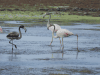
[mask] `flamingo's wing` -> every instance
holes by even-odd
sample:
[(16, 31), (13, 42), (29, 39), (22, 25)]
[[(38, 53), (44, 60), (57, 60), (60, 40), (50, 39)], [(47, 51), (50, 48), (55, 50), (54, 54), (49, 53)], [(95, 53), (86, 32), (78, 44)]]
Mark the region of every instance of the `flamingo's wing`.
[(19, 35), (19, 33), (17, 32), (12, 32), (8, 34), (7, 37), (18, 37)]
[(64, 37), (67, 32), (68, 36), (73, 35), (73, 33), (66, 29), (61, 29), (59, 30), (58, 30), (56, 34), (57, 34), (58, 37)]
[(73, 35), (73, 33), (66, 29), (64, 29), (64, 32), (70, 34), (68, 35)]
[(55, 25), (55, 30), (57, 31), (62, 28), (57, 24), (53, 24)]
[(57, 31), (56, 35), (59, 37), (63, 37), (65, 33), (65, 30), (63, 29), (61, 29)]

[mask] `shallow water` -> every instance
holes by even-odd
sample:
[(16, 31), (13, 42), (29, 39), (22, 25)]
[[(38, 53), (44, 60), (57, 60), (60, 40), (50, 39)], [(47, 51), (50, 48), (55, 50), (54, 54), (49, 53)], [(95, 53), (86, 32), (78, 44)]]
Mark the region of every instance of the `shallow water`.
[(0, 33), (0, 75), (22, 75), (31, 75), (35, 74), (35, 75), (39, 74), (44, 75), (44, 74), (48, 75), (59, 74), (78, 75), (83, 75), (81, 74), (90, 75), (99, 75), (100, 73), (100, 40), (100, 25), (98, 24), (94, 25), (93, 23), (92, 25), (81, 23), (75, 23), (75, 25), (67, 26), (61, 26), (61, 27), (69, 30), (75, 34), (78, 34), (78, 50), (81, 52), (77, 52), (77, 38), (76, 36), (72, 36), (65, 38), (64, 39), (64, 49), (60, 44), (60, 42), (58, 38), (54, 40), (51, 46), (50, 45), (52, 33), (48, 30), (47, 29), (45, 25), (41, 26), (32, 26), (30, 27), (26, 26), (27, 31), (25, 34), (24, 30), (21, 30), (22, 34), (22, 38), (19, 40), (14, 40), (13, 43), (17, 45), (17, 50), (14, 46), (13, 49), (13, 54), (12, 51), (12, 46), (13, 45), (9, 44), (9, 39), (6, 38), (6, 35), (10, 32), (14, 31), (18, 31), (18, 26), (14, 27), (5, 26), (3, 27), (2, 25), (3, 31), (3, 33)]

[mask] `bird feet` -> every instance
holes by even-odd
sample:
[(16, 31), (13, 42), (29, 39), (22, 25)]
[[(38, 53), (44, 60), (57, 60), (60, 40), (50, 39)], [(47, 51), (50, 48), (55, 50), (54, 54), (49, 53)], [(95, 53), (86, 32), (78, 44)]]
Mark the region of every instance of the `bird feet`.
[(64, 49), (64, 45), (60, 45), (63, 47)]
[(51, 41), (50, 46), (52, 43)]
[(50, 44), (51, 46), (51, 43)]
[(15, 48), (17, 48), (17, 46), (15, 44)]

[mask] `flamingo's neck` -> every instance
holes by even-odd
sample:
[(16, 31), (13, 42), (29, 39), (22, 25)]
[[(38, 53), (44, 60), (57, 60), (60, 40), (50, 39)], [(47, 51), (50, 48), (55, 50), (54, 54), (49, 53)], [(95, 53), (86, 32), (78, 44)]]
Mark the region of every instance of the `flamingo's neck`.
[(19, 39), (22, 38), (22, 33), (21, 35), (20, 26), (19, 28), (19, 32), (20, 36)]
[(54, 27), (54, 31), (53, 29), (52, 36), (53, 38), (57, 38), (57, 34), (56, 36), (54, 36), (55, 26)]
[(49, 16), (48, 24), (50, 24), (51, 14)]
[(52, 36), (53, 38), (57, 38), (57, 34), (56, 36), (54, 36), (54, 32), (52, 32)]

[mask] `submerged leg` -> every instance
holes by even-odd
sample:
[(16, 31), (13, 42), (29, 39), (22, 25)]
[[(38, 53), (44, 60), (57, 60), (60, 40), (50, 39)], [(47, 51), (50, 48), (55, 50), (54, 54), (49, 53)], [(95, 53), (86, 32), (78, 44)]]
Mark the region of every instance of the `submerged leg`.
[(13, 39), (12, 41), (12, 52), (13, 50)]
[(63, 46), (63, 37), (62, 40), (62, 45), (60, 46)]
[(62, 45), (60, 46), (63, 46), (64, 49), (63, 40), (63, 36), (62, 38)]
[(61, 45), (61, 41), (59, 37), (60, 43)]
[(63, 45), (63, 37), (62, 39), (62, 47)]
[(53, 40), (53, 35), (52, 38), (50, 45), (52, 44)]
[(78, 34), (77, 37), (77, 50), (79, 53), (78, 46)]
[(78, 35), (76, 33), (77, 39), (77, 50), (79, 53), (78, 46)]

